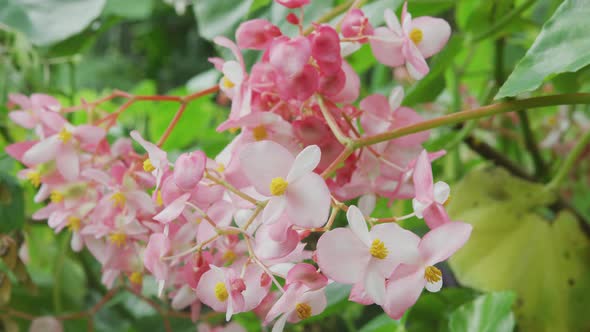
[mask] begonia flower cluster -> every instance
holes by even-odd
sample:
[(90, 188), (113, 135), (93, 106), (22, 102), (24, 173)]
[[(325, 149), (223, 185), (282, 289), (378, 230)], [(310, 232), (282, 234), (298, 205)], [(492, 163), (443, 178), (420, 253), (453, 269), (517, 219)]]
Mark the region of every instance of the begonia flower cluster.
[[(120, 279), (139, 289), (148, 274), (158, 282), (158, 293), (168, 298), (174, 310), (190, 310), (196, 321), (202, 311), (212, 310), (223, 313), (228, 321), (236, 313), (253, 311), (265, 325), (273, 325), (273, 331), (281, 331), (286, 323), (295, 323), (323, 312), (327, 303), (325, 288), (332, 283), (351, 284), (350, 300), (367, 305), (375, 303), (396, 320), (416, 302), (423, 289), (438, 291), (442, 286), (442, 272), (436, 264), (447, 259), (468, 240), (472, 226), (451, 219), (444, 209), (451, 195), (447, 183), (433, 181), (431, 162), (444, 154), (444, 150), (427, 153), (421, 145), (430, 137), (428, 132), (417, 133), (357, 149), (342, 160), (338, 160), (351, 141), (387, 132), (422, 121), (421, 114), (403, 105), (404, 91), (398, 85), (388, 96), (373, 93), (360, 100), (360, 78), (345, 58), (366, 43), (379, 63), (392, 68), (403, 66), (416, 81), (428, 74), (427, 58), (441, 51), (450, 36), (450, 27), (444, 20), (430, 17), (412, 18), (404, 4), (400, 21), (391, 10), (386, 10), (384, 27), (373, 27), (361, 9), (349, 9), (339, 25), (315, 24), (310, 34), (284, 35), (279, 27), (261, 18), (242, 23), (236, 32), (236, 42), (221, 36), (213, 41), (231, 52), (232, 57), (209, 59), (222, 75), (218, 89), (231, 99), (231, 112), (217, 130), (239, 132), (221, 153), (212, 157), (199, 150), (184, 152), (174, 160), (154, 142), (144, 139), (139, 131), (132, 131), (129, 137), (107, 140), (109, 124), (92, 122), (77, 125), (69, 122), (58, 100), (46, 95), (11, 95), (10, 100), (17, 109), (9, 114), (14, 123), (31, 130), (31, 140), (9, 145), (6, 152), (26, 166), (18, 175), (39, 189), (34, 201), (48, 203), (33, 215), (34, 220), (45, 220), (57, 233), (67, 229), (72, 233), (71, 248), (77, 252), (86, 247), (102, 265), (102, 283), (111, 288)], [(383, 222), (371, 216), (377, 200), (412, 200), (413, 214)], [(430, 230), (422, 238), (393, 222), (414, 216), (424, 219)], [(244, 50), (259, 50), (260, 59), (248, 69), (242, 55)], [(337, 213), (345, 213), (349, 224), (341, 228), (332, 226)], [(307, 5), (309, 1), (276, 1), (293, 10)], [(298, 9), (289, 14), (288, 21), (299, 26)], [(309, 234), (318, 232), (320, 237), (314, 245), (309, 245)]]

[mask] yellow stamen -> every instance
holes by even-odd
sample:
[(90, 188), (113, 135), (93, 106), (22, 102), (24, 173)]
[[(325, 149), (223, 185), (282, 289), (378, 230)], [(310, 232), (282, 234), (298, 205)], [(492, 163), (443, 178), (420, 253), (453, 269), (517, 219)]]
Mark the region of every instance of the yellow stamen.
[(113, 206), (123, 208), (126, 202), (126, 198), (124, 194), (120, 192), (117, 192), (111, 196), (111, 200), (113, 201)]
[(272, 179), (270, 186), (270, 191), (272, 195), (277, 196), (283, 195), (287, 189), (288, 185), (287, 181), (281, 177), (277, 177)]
[(126, 242), (126, 234), (122, 233), (114, 233), (110, 235), (109, 236), (109, 240), (118, 247), (119, 247), (123, 246)]
[(71, 140), (72, 136), (73, 136), (71, 132), (64, 128), (58, 133), (58, 138), (64, 143), (66, 143)]
[(225, 284), (223, 282), (219, 282), (217, 283), (216, 284), (214, 290), (216, 298), (221, 302), (222, 302), (226, 301), (229, 295), (226, 288)]
[(69, 229), (73, 232), (75, 231), (78, 232), (81, 226), (81, 219), (75, 216), (70, 216), (68, 219), (68, 225)]
[(302, 320), (310, 317), (312, 313), (312, 309), (310, 305), (306, 303), (297, 303), (296, 308), (296, 310), (298, 318)]
[(139, 272), (134, 272), (129, 276), (129, 280), (134, 284), (139, 285), (142, 283), (143, 277), (141, 273)]
[(423, 34), (422, 30), (415, 28), (413, 29), (412, 29), (409, 35), (409, 37), (416, 45), (420, 43), (421, 42), (423, 38)]
[(226, 77), (228, 76), (224, 76), (222, 79), (222, 83), (224, 87), (230, 89), (234, 87), (235, 85), (231, 80)]
[(253, 128), (252, 130), (252, 134), (253, 138), (257, 141), (265, 140), (268, 136), (267, 130), (266, 129), (263, 125), (259, 125), (259, 126)]
[(228, 250), (223, 254), (222, 259), (225, 261), (231, 264), (235, 259), (237, 256), (234, 251), (230, 250)]
[(58, 191), (52, 191), (50, 195), (50, 199), (52, 203), (59, 203), (63, 201), (64, 199), (64, 194)]
[(440, 281), (442, 278), (442, 272), (437, 268), (433, 266), (427, 266), (425, 270), (424, 277), (428, 283), (434, 283)]
[(158, 190), (156, 196), (156, 202), (158, 207), (162, 206), (163, 204), (163, 200), (161, 190)]
[(153, 165), (150, 159), (148, 157), (143, 163), (143, 167), (144, 171), (149, 172), (151, 172), (155, 170), (156, 169)]
[(225, 171), (225, 167), (224, 164), (220, 163), (218, 163), (216, 168), (214, 169), (219, 173), (223, 173)]
[(36, 171), (29, 171), (26, 175), (26, 177), (29, 181), (34, 187), (39, 187), (41, 182), (41, 176), (40, 172)]
[(389, 252), (382, 241), (378, 239), (374, 239), (370, 248), (370, 252), (372, 256), (379, 259), (383, 259), (386, 258)]
[(238, 127), (233, 127), (235, 128), (229, 128), (228, 131), (232, 134), (233, 134), (237, 133), (239, 129)]
[(447, 199), (443, 204), (444, 207), (447, 207), (451, 201), (452, 200), (452, 196), (450, 194)]

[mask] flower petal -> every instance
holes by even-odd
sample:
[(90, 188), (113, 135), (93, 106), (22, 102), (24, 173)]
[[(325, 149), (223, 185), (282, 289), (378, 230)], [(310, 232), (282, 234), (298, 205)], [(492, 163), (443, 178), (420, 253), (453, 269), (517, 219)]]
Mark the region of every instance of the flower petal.
[(61, 142), (57, 136), (53, 136), (41, 141), (34, 145), (24, 153), (22, 160), (24, 164), (31, 165), (35, 165), (46, 162), (55, 158), (59, 147), (61, 144)]
[(188, 200), (190, 196), (190, 193), (186, 193), (175, 200), (169, 205), (159, 213), (152, 218), (163, 223), (168, 223), (172, 221), (178, 217), (182, 212), (185, 208), (185, 205)]
[(73, 147), (68, 145), (62, 145), (57, 154), (56, 159), (56, 164), (57, 168), (61, 174), (64, 178), (70, 181), (77, 179), (79, 172), (80, 165), (79, 160), (77, 153)]
[(323, 226), (327, 221), (330, 210), (330, 192), (323, 178), (315, 173), (310, 173), (300, 177), (296, 182), (289, 183), (286, 195), (287, 204), (286, 211), (293, 224), (301, 227), (310, 228), (315, 228)]
[(270, 185), (273, 178), (281, 177), (285, 179), (294, 162), (294, 158), (288, 150), (279, 144), (271, 141), (262, 141), (251, 143), (243, 147), (239, 154), (240, 164), (244, 173), (248, 179), (262, 195), (270, 196)]
[(418, 17), (413, 20), (410, 25), (410, 29), (418, 29), (422, 31), (422, 40), (416, 45), (425, 59), (439, 52), (446, 44), (451, 34), (451, 27), (445, 20), (438, 18), (424, 16), (422, 17)]
[(317, 262), (322, 272), (331, 279), (340, 283), (353, 284), (361, 280), (370, 258), (368, 249), (350, 229), (342, 228), (337, 228), (322, 235), (318, 241), (316, 253)]
[(448, 184), (442, 181), (438, 181), (438, 182), (434, 184), (433, 192), (434, 194), (434, 200), (440, 204), (444, 204), (448, 199), (450, 195), (450, 188)]
[(424, 220), (431, 230), (432, 229), (436, 228), (446, 223), (451, 222), (450, 218), (447, 213), (443, 205), (437, 203), (433, 203), (428, 206), (422, 211)]
[(296, 157), (291, 169), (288, 174), (286, 180), (289, 182), (293, 182), (297, 180), (302, 176), (313, 171), (319, 163), (321, 158), (321, 152), (320, 148), (316, 145), (310, 145), (301, 151)]
[(376, 265), (370, 264), (366, 272), (364, 286), (365, 290), (367, 294), (376, 304), (381, 305), (384, 303), (386, 290), (385, 285), (385, 279)]
[(421, 202), (427, 204), (434, 200), (433, 187), (433, 181), (432, 174), (431, 165), (429, 161), (427, 152), (424, 149), (420, 154), (416, 162), (413, 174), (413, 179), (415, 191), (415, 198)]
[(371, 245), (371, 239), (365, 219), (360, 209), (353, 205), (351, 205), (347, 212), (347, 217), (350, 228), (353, 232), (359, 239), (363, 243), (364, 243), (367, 248)]
[(432, 265), (445, 260), (465, 244), (472, 232), (472, 225), (461, 222), (449, 222), (428, 232), (422, 239), (419, 248), (426, 265)]
[(198, 283), (196, 290), (197, 295), (200, 301), (210, 307), (214, 310), (218, 312), (222, 312), (226, 311), (227, 305), (227, 300), (223, 302), (219, 301), (215, 295), (215, 287), (217, 283), (221, 282), (225, 284), (225, 279), (224, 274), (222, 269), (216, 268), (212, 268), (204, 273)]
[(267, 224), (271, 224), (275, 222), (280, 218), (283, 213), (285, 209), (287, 204), (287, 200), (283, 197), (272, 197), (269, 201), (263, 211), (262, 216), (263, 223)]
[(401, 66), (405, 60), (401, 50), (402, 48), (403, 41), (399, 35), (384, 27), (374, 29), (374, 36), (369, 38), (370, 43), (373, 54), (378, 61), (379, 62), (387, 66), (394, 67)]
[(386, 289), (386, 299), (384, 305), (382, 306), (385, 312), (393, 319), (400, 319), (408, 308), (415, 304), (421, 293), (425, 285), (424, 272), (423, 268), (411, 267), (415, 270), (401, 278), (393, 278), (389, 280)]
[(443, 284), (443, 280), (441, 279), (438, 281), (433, 283), (427, 282), (426, 283), (425, 288), (430, 292), (437, 292), (441, 289)]
[(412, 264), (418, 264), (421, 258), (418, 248), (420, 242), (420, 238), (412, 232), (404, 229), (398, 225), (393, 223), (379, 224), (372, 227), (370, 234), (373, 239), (377, 238), (383, 242), (388, 251), (388, 255), (383, 259), (374, 259), (375, 264), (379, 269), (383, 277), (389, 277), (395, 268), (401, 263)]

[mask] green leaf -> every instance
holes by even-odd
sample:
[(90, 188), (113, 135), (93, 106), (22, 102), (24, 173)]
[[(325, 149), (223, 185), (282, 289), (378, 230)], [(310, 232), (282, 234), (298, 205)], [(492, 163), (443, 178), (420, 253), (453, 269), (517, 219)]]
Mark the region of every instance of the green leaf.
[(391, 318), (385, 314), (381, 314), (370, 321), (360, 329), (360, 332), (405, 332), (406, 330), (403, 321), (404, 321), (403, 317), (401, 320), (395, 320)]
[(237, 26), (247, 15), (254, 0), (225, 0), (207, 1), (193, 0), (193, 7), (200, 35), (204, 38), (210, 40), (217, 36), (224, 35), (233, 39), (231, 35)]
[(541, 32), (522, 60), (518, 64), (498, 93), (496, 99), (515, 95), (538, 88), (546, 77), (565, 72), (574, 72), (590, 63), (590, 35), (588, 34), (587, 23), (590, 16), (590, 0), (565, 0), (551, 18), (545, 23)]
[(444, 287), (441, 291), (436, 293), (424, 292), (420, 297), (415, 305), (410, 309), (406, 321), (406, 325), (409, 332), (424, 332), (437, 331), (444, 332), (448, 331), (448, 318), (451, 312), (460, 306), (474, 299), (478, 294), (472, 290), (465, 288), (448, 288)]
[(15, 178), (5, 173), (0, 173), (0, 233), (6, 233), (13, 230), (22, 228), (25, 218), (25, 210), (23, 190)]
[[(289, 23), (285, 19), (289, 12), (293, 12), (292, 10), (274, 1), (273, 2), (270, 8), (270, 21), (278, 26), (285, 35), (295, 35), (299, 32), (297, 27)], [(304, 17), (303, 24), (304, 28), (310, 26), (312, 22), (316, 21), (323, 15), (330, 11), (333, 6), (334, 0), (324, 0), (320, 1), (311, 1), (310, 4), (304, 7)], [(295, 13), (299, 15), (299, 11), (294, 11)]]
[(145, 19), (149, 17), (152, 11), (154, 4), (154, 0), (127, 0), (123, 1), (117, 0), (107, 0), (103, 13), (103, 15), (113, 15), (121, 17), (128, 19), (136, 20), (140, 20)]
[(497, 292), (483, 295), (471, 302), (463, 305), (457, 309), (450, 315), (449, 322), (450, 331), (455, 332), (466, 332), (470, 331), (487, 332), (509, 332), (514, 330), (515, 321), (511, 308), (516, 297), (514, 293), (510, 292)]
[(0, 0), (0, 8), (3, 8), (0, 12), (0, 23), (10, 26), (24, 33), (28, 34), (32, 31), (33, 27), (31, 21), (28, 16), (25, 10), (18, 4), (18, 0)]
[[(24, 18), (17, 21), (18, 25), (11, 25), (16, 29), (20, 30), (28, 35), (33, 43), (39, 45), (48, 45), (65, 39), (80, 32), (88, 26), (93, 20), (99, 16), (104, 6), (106, 0), (9, 0), (10, 8), (21, 17), (24, 12), (30, 24), (30, 30), (26, 25), (21, 25), (19, 21), (27, 22)], [(0, 22), (10, 25), (9, 22), (0, 20)]]
[(575, 217), (567, 211), (561, 211), (552, 219), (547, 207), (555, 201), (555, 196), (544, 189), (543, 184), (533, 183), (512, 177), (505, 170), (492, 168), (473, 171), (454, 187), (453, 199), (447, 209), (453, 220), (462, 220), (473, 225), (473, 231), (469, 242), (452, 257), (450, 264), (459, 282), (463, 285), (486, 291), (514, 290), (518, 297), (515, 308), (516, 317), (521, 331), (585, 331), (590, 329), (590, 322), (585, 315), (590, 304), (590, 240), (583, 234)]

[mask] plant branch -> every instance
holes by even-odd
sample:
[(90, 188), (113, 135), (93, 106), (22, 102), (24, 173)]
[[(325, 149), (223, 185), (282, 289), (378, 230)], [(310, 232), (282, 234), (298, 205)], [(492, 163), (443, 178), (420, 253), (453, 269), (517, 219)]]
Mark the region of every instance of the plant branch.
[(558, 171), (550, 182), (545, 186), (546, 190), (552, 190), (557, 191), (560, 185), (565, 179), (574, 166), (576, 162), (585, 148), (590, 142), (590, 130), (585, 132), (580, 139), (569, 153), (565, 160), (561, 163)]

